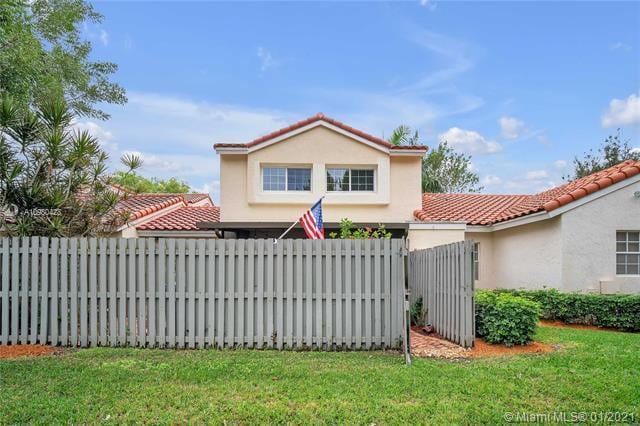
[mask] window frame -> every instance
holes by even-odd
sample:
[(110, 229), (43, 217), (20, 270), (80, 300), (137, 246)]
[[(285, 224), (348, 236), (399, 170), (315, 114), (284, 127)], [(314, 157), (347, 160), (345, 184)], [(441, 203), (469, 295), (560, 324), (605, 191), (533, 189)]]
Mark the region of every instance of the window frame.
[[(345, 193), (356, 193), (369, 194), (377, 192), (377, 174), (376, 167), (372, 166), (350, 166), (332, 165), (330, 166), (326, 166), (325, 173), (325, 181), (326, 189), (328, 193), (336, 194)], [(337, 169), (344, 169), (348, 171), (349, 178), (348, 181), (348, 190), (330, 190), (328, 183), (329, 171)], [(352, 190), (352, 182), (353, 170), (362, 171), (371, 171), (373, 180), (372, 185), (372, 190)]]
[[(616, 230), (615, 239), (615, 275), (623, 277), (636, 277), (640, 276), (640, 230)], [(626, 260), (626, 255), (634, 255), (638, 256), (638, 269), (637, 273), (626, 273), (626, 270), (629, 264)], [(628, 238), (630, 233), (639, 233), (638, 241), (632, 241)], [(629, 251), (629, 244), (630, 242), (638, 244), (638, 251)], [(618, 262), (618, 255), (625, 255), (625, 263), (622, 264)], [(618, 265), (625, 265), (625, 273), (618, 273)], [(618, 245), (618, 244), (623, 243), (626, 245), (625, 251), (618, 251)], [(619, 240), (618, 238), (619, 233), (625, 233), (625, 240)]]
[[(311, 193), (313, 189), (313, 167), (306, 165), (261, 165), (260, 170), (260, 191), (263, 193)], [(309, 171), (309, 190), (297, 190), (289, 189), (289, 169), (301, 169)], [(284, 182), (285, 186), (284, 190), (275, 190), (265, 189), (265, 176), (264, 174), (266, 169), (285, 169)]]
[(473, 267), (474, 281), (478, 281), (480, 277), (479, 272), (479, 263), (480, 243), (478, 242), (474, 242), (472, 252), (472, 263)]

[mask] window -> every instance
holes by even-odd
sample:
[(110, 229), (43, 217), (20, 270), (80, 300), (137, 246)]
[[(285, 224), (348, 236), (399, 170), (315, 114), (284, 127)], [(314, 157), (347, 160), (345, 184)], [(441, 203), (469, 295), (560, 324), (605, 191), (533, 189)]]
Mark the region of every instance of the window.
[(473, 248), (472, 254), (473, 264), (473, 268), (474, 280), (478, 280), (479, 278), (479, 244), (481, 243), (474, 243)]
[(360, 169), (338, 168), (327, 168), (327, 190), (336, 192), (351, 191), (366, 191), (373, 192), (375, 187), (374, 180), (374, 169)]
[(311, 187), (311, 168), (265, 167), (262, 170), (262, 185), (263, 191), (310, 191)]
[(616, 275), (640, 275), (640, 231), (618, 231), (616, 234)]

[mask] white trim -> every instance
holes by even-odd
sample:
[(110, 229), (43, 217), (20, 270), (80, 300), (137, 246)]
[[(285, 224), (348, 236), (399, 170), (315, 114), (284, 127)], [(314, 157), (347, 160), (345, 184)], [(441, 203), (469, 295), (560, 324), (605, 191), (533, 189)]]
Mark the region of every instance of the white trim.
[(389, 149), (388, 148), (361, 137), (351, 132), (345, 130), (339, 127), (322, 120), (318, 120), (297, 129), (290, 131), (266, 141), (260, 143), (248, 149), (248, 152), (251, 153), (267, 147), (274, 144), (317, 127), (322, 126), (367, 145), (382, 152), (389, 153)]
[(544, 211), (539, 212), (512, 219), (507, 221), (497, 223), (493, 225), (470, 225), (466, 228), (468, 232), (492, 232), (519, 226), (544, 220), (551, 218), (548, 212)]
[(636, 175), (621, 181), (610, 186), (583, 197), (577, 200), (560, 207), (549, 212), (550, 217), (554, 217), (576, 208), (604, 196), (635, 183), (640, 182), (640, 174)]
[(397, 149), (391, 148), (388, 153), (392, 156), (418, 156), (422, 157), (423, 155), (427, 153), (428, 149)]
[(466, 222), (409, 222), (409, 230), (460, 230), (467, 231), (468, 229)]
[(362, 143), (372, 148), (393, 156), (423, 156), (428, 150), (428, 148), (407, 150), (408, 149), (397, 149), (386, 147), (378, 143), (373, 142), (354, 133), (322, 120), (318, 120), (298, 128), (290, 131), (273, 138), (257, 144), (251, 147), (219, 147), (215, 149), (218, 154), (246, 154), (254, 152), (317, 127), (322, 126)]
[(216, 231), (204, 230), (199, 231), (189, 230), (180, 231), (178, 230), (137, 230), (138, 236), (141, 237), (182, 237), (186, 238), (193, 237), (203, 237), (210, 238), (217, 237)]
[(216, 153), (221, 154), (244, 154), (248, 153), (248, 148), (246, 147), (214, 147)]

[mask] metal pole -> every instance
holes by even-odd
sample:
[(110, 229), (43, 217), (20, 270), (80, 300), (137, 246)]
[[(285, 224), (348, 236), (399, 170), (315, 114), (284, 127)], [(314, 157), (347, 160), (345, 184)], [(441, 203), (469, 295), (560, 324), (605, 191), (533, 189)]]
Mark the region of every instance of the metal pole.
[(287, 230), (276, 239), (274, 239), (274, 244), (277, 244), (278, 240), (282, 239), (295, 225), (299, 223), (299, 219), (293, 223)]

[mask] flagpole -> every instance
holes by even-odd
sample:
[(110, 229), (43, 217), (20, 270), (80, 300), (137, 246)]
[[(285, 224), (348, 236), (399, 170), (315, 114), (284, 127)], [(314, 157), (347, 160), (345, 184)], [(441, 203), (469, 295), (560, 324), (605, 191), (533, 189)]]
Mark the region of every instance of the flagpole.
[[(288, 229), (281, 234), (278, 238), (274, 239), (274, 244), (278, 244), (276, 243), (281, 239), (289, 232), (299, 223), (300, 219), (299, 217)], [(314, 205), (321, 201), (324, 199), (326, 194), (322, 196)]]
[(277, 244), (278, 240), (282, 239), (293, 227), (299, 223), (299, 219), (298, 219), (282, 234), (276, 239), (274, 240), (274, 244)]

